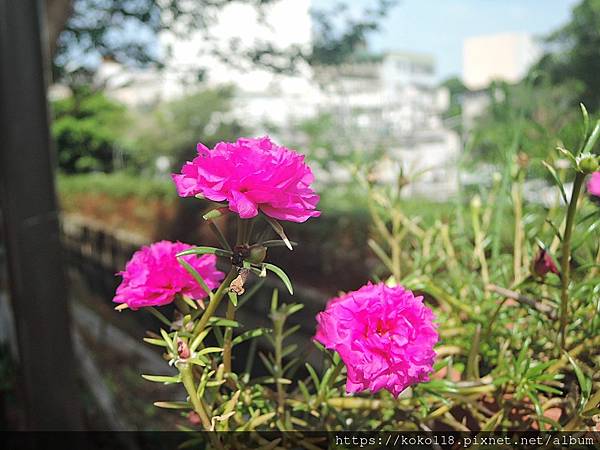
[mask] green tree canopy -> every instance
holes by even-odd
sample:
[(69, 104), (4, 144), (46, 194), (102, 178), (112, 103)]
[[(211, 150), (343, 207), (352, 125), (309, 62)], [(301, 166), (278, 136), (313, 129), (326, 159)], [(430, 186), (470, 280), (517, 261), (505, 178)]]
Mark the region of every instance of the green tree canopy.
[(137, 116), (132, 138), (135, 150), (132, 154), (133, 160), (141, 167), (151, 167), (159, 156), (167, 156), (171, 162), (173, 167), (178, 169), (181, 163), (194, 155), (194, 150), (197, 143), (201, 142), (210, 147), (222, 140), (235, 140), (244, 130), (229, 113), (233, 90), (230, 86), (225, 88), (206, 89), (173, 101), (158, 104), (150, 111), (141, 112)]
[(561, 83), (567, 81), (577, 81), (581, 83), (583, 88), (580, 99), (591, 111), (600, 111), (600, 0), (583, 0), (573, 8), (571, 19), (567, 24), (550, 35), (547, 39), (549, 46), (548, 51), (543, 57), (535, 69), (549, 74), (554, 83)]
[(576, 145), (581, 132), (578, 109), (571, 106), (579, 97), (580, 91), (576, 83), (565, 83), (557, 86), (547, 79), (539, 79), (535, 86), (526, 81), (516, 85), (511, 85), (504, 83), (494, 83), (490, 88), (490, 104), (485, 113), (478, 121), (472, 133), (473, 139), (475, 161), (484, 161), (492, 163), (504, 162), (506, 153), (512, 146), (516, 135), (519, 135), (518, 150), (533, 158), (546, 159), (558, 143), (557, 138), (567, 147)]
[(95, 171), (109, 172), (114, 168), (115, 157), (125, 149), (124, 131), (128, 125), (130, 119), (124, 106), (108, 98), (102, 92), (94, 92), (87, 88), (78, 88), (68, 97), (52, 102), (52, 108), (54, 119), (52, 125), (52, 133), (57, 146), (59, 169), (67, 173), (79, 173)]
[[(46, 0), (50, 48), (55, 78), (63, 78), (73, 74), (89, 76), (95, 70), (99, 57), (107, 57), (127, 65), (161, 65), (169, 53), (159, 53), (158, 33), (166, 29), (184, 37), (192, 31), (205, 33), (218, 17), (218, 12), (231, 3), (246, 3), (258, 8), (262, 18), (267, 7), (280, 0)], [(259, 43), (253, 49), (241, 51), (238, 43), (233, 39), (225, 53), (214, 46), (209, 51), (225, 60), (238, 64), (242, 58), (249, 62), (279, 71), (294, 71), (298, 61), (303, 60), (313, 64), (337, 64), (365, 42), (367, 36), (378, 29), (381, 20), (397, 0), (376, 0), (375, 7), (365, 8), (361, 15), (350, 15), (342, 2), (329, 11), (317, 10), (312, 11), (315, 22), (315, 38), (312, 48), (303, 48), (292, 46), (286, 49), (276, 49), (271, 44)], [(205, 41), (210, 47), (210, 38)]]

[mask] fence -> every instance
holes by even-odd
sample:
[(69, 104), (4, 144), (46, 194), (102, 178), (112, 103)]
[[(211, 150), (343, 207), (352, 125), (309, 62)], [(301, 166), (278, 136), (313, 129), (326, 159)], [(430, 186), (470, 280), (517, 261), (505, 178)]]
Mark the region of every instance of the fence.
[[(63, 245), (67, 253), (67, 259), (70, 270), (74, 270), (83, 276), (91, 291), (109, 301), (120, 279), (114, 275), (121, 270), (134, 252), (142, 246), (149, 244), (148, 239), (135, 233), (112, 229), (99, 222), (75, 215), (63, 215), (61, 222)], [(294, 340), (297, 345), (310, 353), (312, 346), (310, 340), (315, 330), (315, 316), (323, 307), (326, 297), (318, 291), (298, 283), (294, 283), (295, 293), (293, 297), (288, 296), (284, 287), (278, 280), (268, 278), (263, 286), (238, 314), (239, 321), (249, 328), (269, 326), (269, 307), (272, 288), (280, 288), (281, 301), (303, 303), (305, 308), (291, 319), (292, 325), (299, 324), (301, 328)], [(137, 319), (145, 327), (152, 326), (154, 319), (149, 315), (137, 315)], [(312, 352), (308, 359), (318, 366), (320, 362), (318, 356)]]

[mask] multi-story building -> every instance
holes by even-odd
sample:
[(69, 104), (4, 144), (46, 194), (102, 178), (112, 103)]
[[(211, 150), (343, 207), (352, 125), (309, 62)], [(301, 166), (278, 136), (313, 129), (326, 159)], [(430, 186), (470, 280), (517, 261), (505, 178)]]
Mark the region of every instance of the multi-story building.
[(477, 36), (465, 39), (463, 47), (463, 79), (465, 86), (471, 90), (480, 90), (488, 87), (492, 81), (504, 81), (510, 83), (517, 83), (526, 75), (530, 67), (541, 55), (541, 50), (531, 35), (526, 33), (514, 32), (516, 33), (505, 33)]
[(526, 33), (500, 33), (473, 37), (466, 39), (463, 45), (463, 82), (469, 90), (463, 97), (463, 128), (467, 131), (471, 129), (477, 119), (485, 110), (489, 104), (491, 93), (488, 88), (494, 81), (500, 81), (512, 84), (520, 82), (527, 74), (532, 65), (536, 62), (541, 55), (541, 49), (532, 36)]
[[(311, 39), (310, 0), (282, 0), (266, 7), (264, 21), (269, 27), (260, 26), (256, 11), (251, 6), (233, 2), (221, 11), (209, 34), (193, 33), (185, 41), (168, 32), (161, 36), (162, 45), (171, 49), (167, 67), (160, 72), (120, 70), (110, 61), (100, 73), (112, 82), (107, 84), (115, 97), (131, 105), (139, 105), (158, 100), (169, 100), (205, 86), (231, 84), (235, 86), (236, 95), (231, 115), (259, 135), (269, 129), (277, 129), (278, 138), (289, 142), (296, 134), (293, 129), (301, 121), (326, 113), (332, 116), (340, 133), (351, 139), (340, 139), (340, 146), (345, 146), (350, 141), (366, 153), (376, 147), (383, 148), (393, 164), (386, 162), (379, 172), (382, 180), (395, 180), (400, 166), (408, 173), (422, 173), (416, 183), (408, 186), (412, 193), (453, 193), (454, 161), (459, 150), (458, 140), (454, 133), (444, 127), (441, 116), (448, 105), (448, 93), (436, 85), (434, 60), (431, 56), (409, 52), (363, 53), (350, 62), (341, 66), (314, 67), (302, 66), (297, 74), (283, 74), (247, 65), (243, 60), (224, 62), (206, 50), (208, 38), (213, 48), (220, 48), (224, 54), (233, 39), (240, 46), (252, 47), (258, 43), (273, 43), (278, 49), (293, 46), (310, 49)], [(198, 82), (198, 67), (205, 67), (203, 82)]]
[(323, 90), (323, 99), (320, 109), (331, 113), (339, 122), (339, 128), (353, 134), (355, 145), (368, 147), (381, 146), (385, 148), (386, 157), (380, 165), (377, 174), (382, 180), (391, 181), (396, 179), (401, 167), (407, 175), (419, 174), (405, 190), (408, 195), (421, 195), (441, 197), (453, 194), (456, 189), (456, 161), (460, 147), (460, 141), (457, 134), (443, 126), (442, 116), (449, 104), (449, 94), (445, 88), (440, 88), (435, 79), (435, 67), (433, 58), (428, 55), (405, 52), (388, 52), (377, 55), (367, 54), (359, 56), (352, 62), (338, 67), (317, 69), (315, 75)]

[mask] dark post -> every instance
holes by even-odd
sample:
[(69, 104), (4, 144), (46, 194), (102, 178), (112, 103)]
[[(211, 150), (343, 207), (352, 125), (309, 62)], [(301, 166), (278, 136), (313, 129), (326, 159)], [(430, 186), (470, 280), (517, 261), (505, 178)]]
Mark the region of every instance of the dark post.
[(25, 398), (28, 428), (41, 430), (81, 428), (79, 393), (68, 318), (66, 290), (59, 231), (47, 113), (43, 35), (41, 25), (42, 9), (41, 0), (0, 0), (0, 196), (7, 247), (11, 296), (18, 339), (20, 379)]

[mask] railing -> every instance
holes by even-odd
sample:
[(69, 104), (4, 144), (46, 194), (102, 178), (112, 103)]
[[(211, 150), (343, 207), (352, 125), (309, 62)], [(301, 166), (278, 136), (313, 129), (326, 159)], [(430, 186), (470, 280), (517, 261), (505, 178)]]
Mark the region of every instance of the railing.
[(74, 258), (93, 263), (109, 271), (113, 274), (123, 269), (127, 261), (136, 250), (149, 243), (148, 239), (140, 235), (126, 231), (108, 228), (103, 224), (90, 219), (75, 215), (62, 215), (61, 220), (61, 228), (63, 239), (63, 244), (70, 258)]
[[(149, 240), (141, 235), (121, 230), (116, 230), (94, 220), (74, 215), (64, 215), (61, 219), (61, 225), (63, 244), (67, 253), (68, 267), (83, 276), (90, 290), (101, 297), (111, 299), (120, 279), (114, 275), (122, 270), (133, 253), (142, 246), (149, 244)], [(292, 318), (291, 323), (301, 325), (296, 341), (300, 348), (311, 348), (310, 339), (314, 333), (315, 316), (323, 307), (325, 296), (313, 289), (295, 283), (295, 296), (284, 301), (302, 303), (306, 307)], [(280, 287), (280, 295), (285, 298), (285, 288), (276, 280), (268, 278), (259, 292), (238, 314), (243, 324), (249, 328), (269, 326), (269, 309), (271, 290)], [(319, 361), (311, 361), (318, 365)]]

